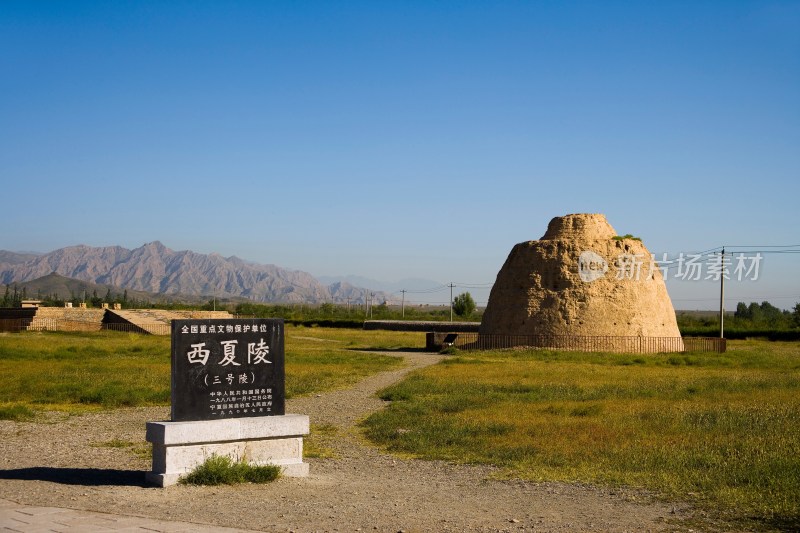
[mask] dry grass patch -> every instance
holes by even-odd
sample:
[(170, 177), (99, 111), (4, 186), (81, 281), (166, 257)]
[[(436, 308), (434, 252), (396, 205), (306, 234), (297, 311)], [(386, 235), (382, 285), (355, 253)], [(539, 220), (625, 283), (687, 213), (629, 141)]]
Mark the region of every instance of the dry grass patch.
[(338, 457), (333, 449), (332, 444), (335, 439), (341, 438), (339, 430), (337, 426), (328, 423), (320, 424), (312, 424), (310, 428), (310, 434), (303, 440), (303, 455), (307, 458), (317, 458), (328, 459)]

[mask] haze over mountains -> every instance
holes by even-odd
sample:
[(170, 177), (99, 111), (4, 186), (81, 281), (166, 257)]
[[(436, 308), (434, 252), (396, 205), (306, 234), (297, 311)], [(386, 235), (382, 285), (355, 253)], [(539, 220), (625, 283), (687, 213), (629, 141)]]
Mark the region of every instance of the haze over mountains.
[(218, 254), (202, 254), (189, 251), (174, 251), (156, 241), (131, 250), (118, 246), (105, 247), (71, 246), (41, 255), (0, 251), (0, 284), (10, 284), (30, 281), (55, 273), (65, 277), (132, 290), (168, 295), (182, 295), (212, 298), (244, 298), (256, 302), (282, 303), (363, 302), (366, 296), (374, 293), (373, 301), (377, 303), (390, 298), (389, 294), (355, 286), (345, 281), (336, 281), (326, 285), (306, 272), (289, 270), (273, 265), (265, 265), (246, 261), (234, 256), (225, 258)]
[(386, 292), (394, 295), (394, 299), (400, 298), (399, 293), (403, 290), (417, 294), (421, 292), (429, 292), (432, 288), (443, 287), (443, 283), (431, 280), (418, 278), (408, 278), (395, 282), (386, 282), (360, 276), (348, 275), (350, 276), (317, 276), (317, 279), (324, 284), (330, 284), (338, 282), (344, 282), (355, 286), (362, 287), (372, 290)]

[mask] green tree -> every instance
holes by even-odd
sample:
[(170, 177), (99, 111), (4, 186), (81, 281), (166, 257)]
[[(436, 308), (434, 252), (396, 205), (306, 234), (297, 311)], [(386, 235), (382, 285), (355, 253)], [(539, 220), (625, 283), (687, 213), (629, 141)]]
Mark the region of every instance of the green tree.
[(749, 318), (755, 322), (760, 322), (763, 318), (763, 314), (761, 308), (759, 304), (755, 302), (751, 302), (748, 308)]
[(763, 318), (767, 324), (774, 325), (781, 321), (782, 315), (782, 311), (778, 308), (766, 301), (763, 301), (760, 306)]
[(747, 319), (751, 318), (751, 315), (747, 305), (743, 302), (738, 302), (734, 316), (738, 318)]
[(92, 296), (89, 301), (90, 306), (100, 308), (103, 302), (103, 300), (98, 295), (96, 290), (97, 289), (93, 290)]
[(453, 310), (455, 314), (461, 317), (468, 317), (475, 311), (476, 305), (470, 293), (466, 292), (455, 297), (453, 303)]
[(800, 303), (797, 303), (794, 307), (792, 315), (792, 322), (794, 326), (795, 327), (799, 327), (800, 329)]

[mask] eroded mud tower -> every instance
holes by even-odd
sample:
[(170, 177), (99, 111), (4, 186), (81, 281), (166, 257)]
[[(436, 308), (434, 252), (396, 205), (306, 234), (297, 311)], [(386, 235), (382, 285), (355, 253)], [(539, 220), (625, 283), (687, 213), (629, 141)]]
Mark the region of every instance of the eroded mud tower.
[(545, 234), (540, 240), (520, 243), (513, 248), (496, 278), (480, 328), (480, 334), (513, 335), (551, 335), (680, 338), (675, 313), (660, 270), (647, 249), (639, 239), (620, 237), (602, 214), (571, 214), (552, 219)]

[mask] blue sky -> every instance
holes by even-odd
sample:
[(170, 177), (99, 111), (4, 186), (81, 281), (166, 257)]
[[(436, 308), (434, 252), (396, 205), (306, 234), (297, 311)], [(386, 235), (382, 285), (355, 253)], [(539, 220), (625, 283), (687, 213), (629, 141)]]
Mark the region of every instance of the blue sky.
[[(172, 249), (219, 253), (323, 275), (356, 275), (390, 281), (411, 277), (464, 284), (491, 284), (514, 243), (540, 238), (552, 217), (575, 212), (603, 212), (617, 231), (641, 236), (651, 251), (675, 254), (727, 246), (799, 245), (797, 205), (800, 194), (800, 2), (543, 2), (4, 2), (0, 3), (0, 170), (3, 221), (0, 249), (45, 251), (76, 244), (138, 246), (158, 239)], [(765, 255), (759, 280), (728, 285), (729, 309), (739, 297), (790, 307), (800, 300), (800, 254)], [(675, 308), (714, 308), (717, 283), (669, 281)]]

